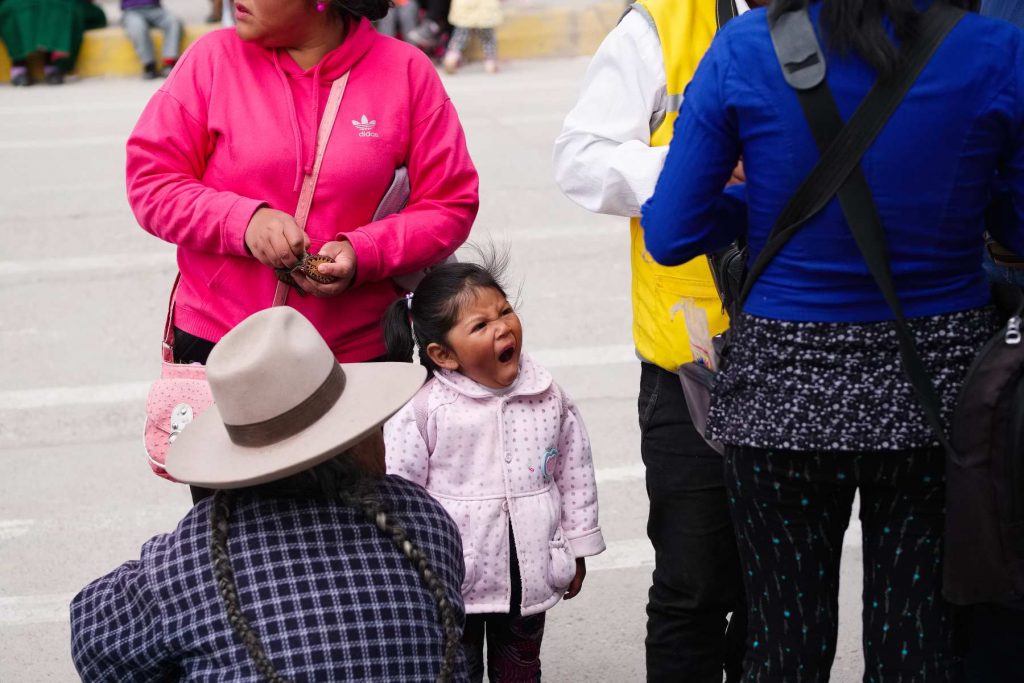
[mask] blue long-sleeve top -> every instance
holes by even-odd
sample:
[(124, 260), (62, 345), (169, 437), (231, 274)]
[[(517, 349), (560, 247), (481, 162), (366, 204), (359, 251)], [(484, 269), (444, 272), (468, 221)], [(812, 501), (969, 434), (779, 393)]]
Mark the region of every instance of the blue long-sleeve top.
[[(1024, 33), (1007, 23), (969, 14), (952, 30), (861, 161), (885, 228), (895, 284), (908, 317), (947, 313), (982, 306), (990, 299), (982, 264), (982, 237), (994, 174), (998, 171), (1009, 187), (1012, 209), (1005, 224), (989, 227), (998, 241), (1017, 253), (1024, 253)], [(785, 82), (772, 47), (765, 10), (754, 10), (730, 22), (716, 38), (687, 89), (665, 165), (652, 198), (642, 208), (647, 251), (660, 263), (673, 266), (725, 246), (745, 230), (753, 262), (781, 211), (820, 157), (794, 91)], [(743, 310), (759, 317), (797, 321), (862, 322), (892, 319), (892, 314), (865, 265), (835, 198), (780, 251), (754, 286)], [(827, 80), (844, 120), (848, 119), (876, 80), (876, 73), (861, 59), (832, 52), (819, 34), (828, 63)], [(741, 156), (747, 178), (745, 219), (721, 220), (742, 205), (721, 190)], [(822, 3), (815, 1), (809, 10), (816, 27)], [(931, 0), (919, 0), (918, 7), (925, 10)]]

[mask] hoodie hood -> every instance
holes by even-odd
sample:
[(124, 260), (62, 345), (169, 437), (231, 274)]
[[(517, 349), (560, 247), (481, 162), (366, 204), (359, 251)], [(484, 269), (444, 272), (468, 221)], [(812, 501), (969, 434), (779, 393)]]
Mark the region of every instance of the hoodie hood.
[[(378, 34), (367, 18), (349, 21), (346, 35), (341, 45), (330, 51), (315, 65), (307, 70), (302, 69), (283, 48), (272, 50), (272, 58), (291, 113), (291, 126), (296, 152), (296, 171), (292, 191), (299, 191), (304, 176), (312, 174), (316, 151), (316, 134), (311, 135), (309, 140), (304, 140), (299, 123), (299, 116), (311, 117), (311, 126), (306, 130), (318, 131), (322, 88), (332, 86), (335, 81), (348, 72), (369, 52)], [(311, 79), (312, 107), (305, 112), (298, 110), (289, 79)]]
[(440, 383), (465, 396), (476, 399), (499, 398), (536, 395), (547, 391), (553, 383), (553, 378), (545, 368), (533, 362), (526, 352), (520, 354), (519, 373), (515, 382), (507, 394), (496, 395), (493, 390), (483, 386), (462, 374), (458, 372), (440, 369), (435, 372), (434, 376)]

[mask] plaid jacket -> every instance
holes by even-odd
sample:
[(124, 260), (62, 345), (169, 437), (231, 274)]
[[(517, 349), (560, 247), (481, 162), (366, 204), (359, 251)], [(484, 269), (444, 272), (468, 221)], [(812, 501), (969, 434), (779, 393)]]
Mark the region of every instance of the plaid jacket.
[[(444, 637), (437, 607), (411, 564), (387, 537), (347, 506), (315, 501), (261, 498), (241, 493), (235, 500), (230, 522), (229, 551), (243, 610), (279, 673), (290, 681), (435, 681), (443, 656)], [(71, 603), (72, 656), (83, 681), (262, 681), (251, 659), (232, 631), (215, 585), (210, 554), (210, 500), (193, 507), (174, 532), (152, 538), (143, 546), (140, 560), (128, 562), (84, 588)], [(460, 589), (464, 572), (460, 537), (455, 523), (422, 488), (395, 477), (387, 477), (378, 488), (392, 516), (430, 557), (462, 624), (463, 604)], [(460, 653), (454, 680), (466, 680), (465, 663)]]

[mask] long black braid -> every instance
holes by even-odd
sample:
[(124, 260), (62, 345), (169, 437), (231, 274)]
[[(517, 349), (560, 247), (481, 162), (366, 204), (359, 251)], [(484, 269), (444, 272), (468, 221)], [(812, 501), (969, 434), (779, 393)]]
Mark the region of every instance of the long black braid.
[[(342, 455), (288, 479), (261, 487), (265, 492), (290, 495), (305, 491), (307, 495), (321, 493), (361, 512), (365, 519), (391, 540), (413, 565), (438, 607), (445, 636), (445, 651), (437, 681), (443, 683), (451, 680), (460, 642), (455, 614), (443, 584), (431, 565), (428, 557), (407, 535), (404, 529), (389, 518), (385, 507), (373, 487), (357, 474), (350, 461)], [(237, 637), (246, 649), (260, 673), (271, 683), (285, 683), (285, 679), (277, 672), (241, 609), (229, 556), (227, 543), (232, 497), (228, 492), (219, 489), (213, 497), (211, 520), (211, 551), (214, 575), (219, 592), (225, 604), (229, 621)]]
[(266, 654), (258, 637), (251, 627), (241, 608), (227, 547), (228, 530), (231, 511), (232, 496), (223, 490), (217, 490), (213, 498), (211, 520), (212, 525), (211, 538), (211, 550), (214, 574), (219, 592), (225, 603), (229, 622), (238, 638), (246, 649), (260, 673), (271, 683), (285, 683), (285, 679), (279, 675)]
[(342, 501), (351, 507), (361, 511), (366, 519), (377, 527), (380, 532), (391, 539), (394, 544), (413, 564), (438, 607), (445, 635), (445, 652), (441, 668), (437, 679), (438, 683), (444, 683), (451, 679), (460, 643), (460, 638), (455, 616), (444, 586), (433, 569), (427, 555), (410, 540), (405, 531), (399, 524), (391, 522), (381, 501), (375, 496), (366, 495), (359, 497), (346, 492), (340, 494)]

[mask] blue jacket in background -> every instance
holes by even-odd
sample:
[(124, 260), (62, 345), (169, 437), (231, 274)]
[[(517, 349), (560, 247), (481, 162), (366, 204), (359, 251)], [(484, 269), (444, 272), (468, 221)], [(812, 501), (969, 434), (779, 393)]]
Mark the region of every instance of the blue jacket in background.
[[(990, 229), (1003, 245), (1024, 254), (1024, 34), (1006, 23), (970, 14), (956, 26), (931, 60), (861, 162), (885, 226), (895, 282), (907, 316), (937, 315), (981, 306), (989, 301), (989, 288), (982, 268), (981, 245), (994, 174), (998, 171), (1007, 184), (1012, 198), (1010, 221)], [(785, 83), (771, 44), (765, 10), (755, 10), (730, 22), (715, 40), (687, 90), (675, 133), (655, 194), (642, 210), (647, 248), (659, 263), (677, 264), (726, 245), (743, 230), (744, 221), (722, 222), (722, 188), (742, 155), (747, 178), (747, 235), (753, 259), (763, 246), (777, 216), (820, 157), (794, 91)], [(891, 319), (892, 315), (864, 263), (835, 198), (776, 257), (755, 286), (744, 310), (762, 317), (800, 321), (861, 322)], [(876, 74), (861, 59), (826, 50), (829, 85), (844, 119), (848, 119), (876, 80)], [(812, 2), (811, 17), (817, 22), (822, 3)], [(921, 10), (930, 6), (930, 0), (918, 0)]]

